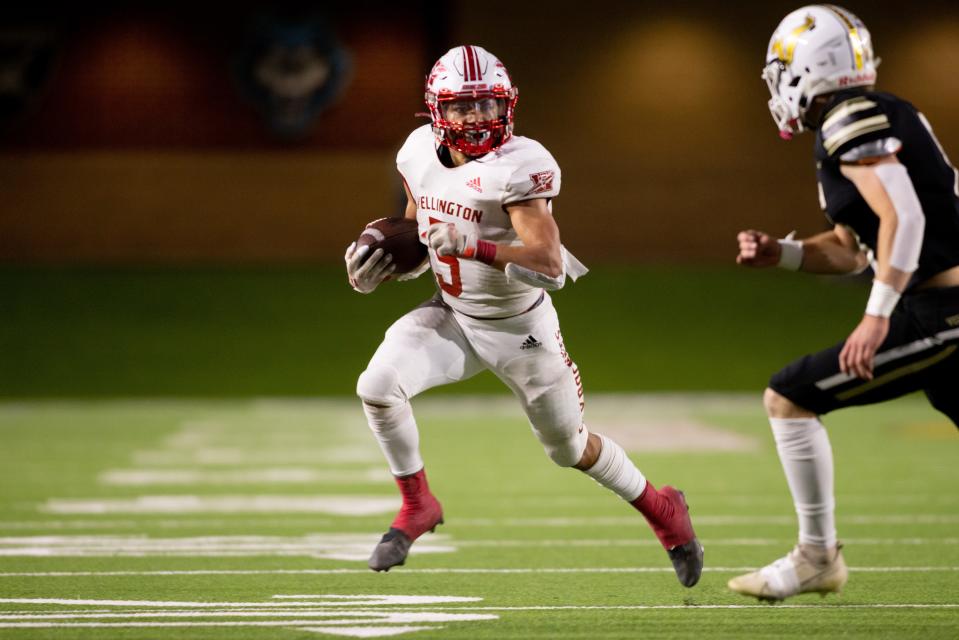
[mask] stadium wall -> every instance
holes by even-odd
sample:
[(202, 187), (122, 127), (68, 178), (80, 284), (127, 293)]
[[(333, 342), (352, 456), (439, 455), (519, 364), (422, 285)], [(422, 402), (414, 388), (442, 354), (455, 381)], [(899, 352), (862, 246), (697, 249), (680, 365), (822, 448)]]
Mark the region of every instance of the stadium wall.
[[(436, 53), (459, 41), (474, 41), (496, 52), (507, 64), (521, 90), (516, 131), (544, 141), (564, 169), (563, 193), (554, 207), (567, 245), (588, 261), (716, 264), (731, 260), (735, 231), (745, 225), (811, 234), (821, 228), (808, 136), (788, 144), (778, 139), (765, 107), (766, 89), (759, 77), (765, 43), (775, 23), (796, 3), (772, 2), (730, 12), (701, 1), (668, 8), (657, 3), (611, 3), (601, 12), (585, 13), (569, 5), (456, 3), (440, 13), (427, 5), (360, 4), (331, 16), (330, 24), (352, 57), (351, 79), (340, 99), (321, 114), (309, 134), (293, 140), (272, 136), (254, 107), (240, 97), (228, 71), (250, 6), (242, 4), (228, 16), (206, 10), (183, 20), (183, 6), (160, 10), (103, 9), (57, 27), (63, 35), (56, 71), (30, 110), (6, 122), (0, 136), (0, 264), (133, 264), (334, 262), (365, 221), (400, 211), (402, 195), (391, 159), (408, 131), (419, 124), (421, 78)], [(882, 62), (880, 87), (909, 97), (928, 115), (947, 151), (959, 156), (959, 48), (959, 8), (948, 3), (920, 2), (904, 15), (900, 3), (880, 2), (854, 8), (870, 26)]]

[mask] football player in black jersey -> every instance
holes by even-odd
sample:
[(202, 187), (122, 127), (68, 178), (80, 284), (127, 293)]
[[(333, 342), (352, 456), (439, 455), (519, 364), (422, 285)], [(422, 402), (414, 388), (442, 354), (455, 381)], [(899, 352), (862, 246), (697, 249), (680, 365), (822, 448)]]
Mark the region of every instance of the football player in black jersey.
[(777, 238), (756, 230), (740, 231), (738, 263), (753, 267), (777, 266), (819, 274), (858, 273), (871, 266), (875, 278), (861, 322), (843, 342), (792, 362), (772, 377), (763, 399), (799, 519), (799, 543), (790, 553), (760, 570), (731, 579), (728, 587), (741, 594), (777, 601), (803, 592), (840, 592), (848, 577), (835, 530), (832, 453), (828, 437), (818, 416), (843, 407), (881, 402), (923, 389), (932, 405), (959, 426), (959, 176), (920, 111), (895, 95), (873, 91), (877, 67), (868, 30), (854, 14), (834, 5), (813, 5), (789, 13), (772, 35), (763, 74), (773, 96), (768, 105), (782, 137), (788, 139), (807, 128), (814, 131), (820, 202), (832, 230), (805, 239)]

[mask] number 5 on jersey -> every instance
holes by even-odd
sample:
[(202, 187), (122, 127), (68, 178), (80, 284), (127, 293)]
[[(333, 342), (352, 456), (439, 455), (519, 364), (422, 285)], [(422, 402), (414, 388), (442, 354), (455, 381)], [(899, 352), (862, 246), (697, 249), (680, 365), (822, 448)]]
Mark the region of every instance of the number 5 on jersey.
[[(434, 250), (429, 251), (436, 259), (440, 265), (445, 265), (445, 268), (441, 267), (435, 269), (435, 277), (441, 289), (453, 297), (459, 297), (462, 293), (462, 283), (460, 275), (460, 264), (458, 259), (454, 256), (439, 256)], [(429, 221), (430, 225), (443, 222), (430, 216)]]

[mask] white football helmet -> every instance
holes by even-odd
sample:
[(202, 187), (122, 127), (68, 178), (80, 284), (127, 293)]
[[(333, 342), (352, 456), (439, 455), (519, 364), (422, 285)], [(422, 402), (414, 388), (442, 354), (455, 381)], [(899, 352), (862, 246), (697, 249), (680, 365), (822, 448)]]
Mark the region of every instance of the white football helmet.
[(484, 155), (504, 144), (512, 134), (514, 110), (518, 94), (504, 65), (492, 54), (478, 46), (467, 45), (452, 48), (436, 62), (427, 78), (425, 99), (432, 121), (433, 131), (440, 143), (470, 156)]
[(874, 57), (870, 33), (862, 22), (852, 13), (836, 5), (809, 5), (792, 12), (783, 19), (774, 32), (770, 41), (762, 77), (768, 84), (771, 94), (769, 109), (782, 137), (788, 139), (805, 129), (804, 117), (814, 97), (841, 89), (875, 84), (878, 62)]

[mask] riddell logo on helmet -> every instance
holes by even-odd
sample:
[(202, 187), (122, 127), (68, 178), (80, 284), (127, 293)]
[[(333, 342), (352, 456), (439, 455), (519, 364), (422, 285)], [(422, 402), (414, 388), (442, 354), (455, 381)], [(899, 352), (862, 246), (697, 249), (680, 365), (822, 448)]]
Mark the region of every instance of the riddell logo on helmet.
[(862, 73), (852, 76), (843, 76), (838, 79), (838, 86), (843, 87), (845, 86), (874, 83), (876, 78), (876, 73)]

